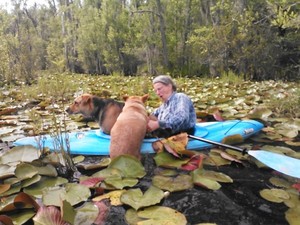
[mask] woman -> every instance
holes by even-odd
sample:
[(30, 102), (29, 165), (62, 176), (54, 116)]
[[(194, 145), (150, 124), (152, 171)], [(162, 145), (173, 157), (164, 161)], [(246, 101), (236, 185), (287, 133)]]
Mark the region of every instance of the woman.
[(194, 127), (196, 123), (196, 114), (191, 100), (188, 96), (183, 93), (176, 93), (177, 87), (173, 80), (168, 76), (164, 75), (160, 75), (153, 80), (153, 84), (154, 90), (162, 102), (162, 105), (153, 112), (148, 123), (148, 131), (152, 132), (153, 136), (164, 137), (168, 137), (182, 132), (186, 132), (190, 134), (194, 134)]

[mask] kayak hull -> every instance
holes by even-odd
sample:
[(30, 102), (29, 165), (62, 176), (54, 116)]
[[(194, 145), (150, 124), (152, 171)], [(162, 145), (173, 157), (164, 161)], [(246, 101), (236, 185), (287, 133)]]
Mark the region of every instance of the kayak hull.
[[(215, 122), (211, 122), (197, 123), (194, 135), (217, 142), (221, 142), (225, 137), (239, 134), (245, 139), (259, 132), (263, 128), (263, 124), (254, 120), (227, 120), (229, 121)], [(89, 130), (91, 131), (64, 133), (61, 139), (68, 138), (70, 145), (70, 154), (87, 155), (109, 155), (110, 137), (109, 135), (105, 134), (100, 130)], [(19, 139), (13, 143), (16, 146), (31, 145), (37, 148), (40, 146), (47, 147), (52, 151), (57, 150), (58, 142), (55, 137), (48, 135), (43, 135), (41, 136), (27, 137)], [(199, 150), (212, 147), (212, 145), (204, 142), (190, 139), (187, 146), (187, 150)], [(155, 153), (152, 147), (152, 143), (158, 140), (157, 138), (144, 139), (141, 148), (141, 153)]]

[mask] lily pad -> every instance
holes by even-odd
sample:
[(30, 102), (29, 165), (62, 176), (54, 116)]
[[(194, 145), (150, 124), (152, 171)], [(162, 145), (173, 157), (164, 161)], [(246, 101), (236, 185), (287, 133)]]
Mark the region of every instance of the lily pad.
[(259, 192), (261, 196), (262, 197), (267, 200), (272, 202), (279, 203), (283, 202), (284, 200), (288, 200), (290, 197), (288, 193), (284, 190), (282, 189), (278, 189), (272, 188), (274, 189), (266, 189), (262, 190)]
[(189, 189), (193, 187), (193, 184), (192, 177), (188, 175), (182, 174), (177, 175), (179, 176), (173, 177), (166, 177), (158, 175), (154, 176), (152, 179), (152, 181), (153, 185), (163, 190), (167, 190), (171, 192), (173, 192), (185, 190)]
[(160, 189), (154, 186), (150, 186), (148, 190), (143, 194), (141, 190), (139, 189), (131, 189), (125, 192), (121, 195), (121, 201), (125, 204), (129, 205), (136, 210), (140, 209), (140, 208), (154, 205), (158, 203), (162, 200), (164, 196), (164, 192)]
[(167, 225), (165, 224), (180, 225), (187, 224), (187, 221), (185, 215), (171, 208), (162, 206), (153, 206), (151, 207), (137, 211), (137, 218), (140, 218), (140, 221), (137, 223), (140, 225), (149, 225), (153, 224), (158, 225)]
[(187, 159), (180, 159), (176, 158), (167, 152), (159, 152), (161, 153), (157, 153), (154, 157), (155, 162), (157, 166), (159, 166), (167, 168), (179, 168), (183, 165), (187, 163), (189, 161), (188, 157)]
[(134, 157), (133, 157), (129, 155), (121, 155), (112, 160), (108, 167), (108, 168), (112, 169), (111, 168), (117, 169), (120, 171), (122, 171), (123, 176), (129, 178), (129, 177), (134, 178), (141, 178), (146, 175), (145, 169), (144, 168), (141, 162)]
[(79, 184), (73, 183), (67, 183), (64, 187), (54, 188), (49, 188), (44, 190), (42, 200), (43, 198), (43, 203), (46, 205), (52, 205), (59, 206), (61, 205), (61, 201), (64, 200), (68, 201), (72, 206), (84, 201), (85, 201), (89, 198), (91, 194), (89, 188), (85, 186)]
[(27, 146), (18, 146), (11, 149), (3, 154), (0, 158), (0, 164), (7, 164), (13, 162), (31, 162), (34, 160), (39, 158), (40, 156), (40, 151), (36, 148), (30, 145), (25, 145)]
[(115, 191), (111, 191), (106, 194), (98, 196), (92, 199), (94, 201), (102, 201), (104, 199), (109, 199), (111, 203), (111, 205), (116, 206), (121, 205), (123, 204), (120, 199), (122, 194), (127, 191), (125, 190), (117, 190)]

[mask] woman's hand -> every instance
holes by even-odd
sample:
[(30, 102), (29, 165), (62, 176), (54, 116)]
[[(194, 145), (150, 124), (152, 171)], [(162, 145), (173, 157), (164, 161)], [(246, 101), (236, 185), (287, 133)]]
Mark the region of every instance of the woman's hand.
[(156, 120), (151, 120), (151, 118), (148, 122), (147, 127), (147, 132), (151, 132), (159, 128), (159, 122)]

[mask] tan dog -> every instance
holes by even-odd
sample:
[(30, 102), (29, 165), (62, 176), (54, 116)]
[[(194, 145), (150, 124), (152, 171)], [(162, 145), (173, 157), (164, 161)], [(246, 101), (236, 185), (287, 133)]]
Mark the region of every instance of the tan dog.
[(123, 109), (111, 131), (110, 156), (112, 159), (120, 155), (128, 154), (140, 159), (140, 153), (141, 145), (146, 133), (148, 120), (148, 116), (144, 104), (148, 98), (148, 95), (141, 96), (143, 97), (137, 96), (124, 97), (125, 105)]
[(70, 114), (82, 114), (86, 117), (88, 117), (98, 121), (100, 127), (104, 133), (109, 134), (118, 117), (122, 110), (124, 103), (119, 102), (112, 99), (103, 99), (99, 97), (89, 94), (83, 94), (75, 99), (74, 103), (69, 106), (66, 111)]

